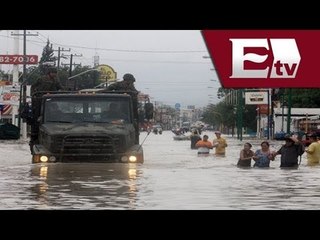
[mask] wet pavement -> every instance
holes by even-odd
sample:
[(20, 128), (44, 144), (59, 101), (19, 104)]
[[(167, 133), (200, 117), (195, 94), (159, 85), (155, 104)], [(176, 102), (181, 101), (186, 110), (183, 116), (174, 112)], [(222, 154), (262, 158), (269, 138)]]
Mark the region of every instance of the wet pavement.
[[(288, 170), (280, 169), (280, 156), (277, 156), (275, 161), (271, 162), (269, 169), (259, 169), (253, 168), (245, 169), (237, 168), (236, 165), (240, 150), (247, 139), (242, 141), (226, 136), (228, 144), (226, 157), (216, 157), (212, 154), (207, 157), (197, 157), (197, 150), (190, 150), (190, 141), (173, 141), (173, 132), (165, 131), (160, 135), (150, 134), (146, 139), (143, 145), (145, 160), (145, 164), (99, 163), (69, 163), (31, 164), (31, 157), (28, 144), (22, 141), (0, 141), (0, 209), (138, 209), (264, 209), (320, 209), (320, 166), (306, 167), (306, 154), (303, 155), (302, 163), (297, 170)], [(272, 150), (280, 149), (281, 141), (270, 141)], [(249, 140), (253, 145), (253, 151), (259, 148), (261, 140)], [(205, 132), (211, 141), (214, 136), (214, 132)], [(142, 132), (139, 140), (144, 141), (146, 133)]]

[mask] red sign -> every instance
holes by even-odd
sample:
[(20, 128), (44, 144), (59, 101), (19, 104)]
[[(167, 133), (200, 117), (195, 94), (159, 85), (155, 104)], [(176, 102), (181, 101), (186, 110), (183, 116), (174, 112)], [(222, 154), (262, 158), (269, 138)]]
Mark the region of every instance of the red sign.
[[(24, 60), (24, 55), (0, 55), (0, 64), (23, 64)], [(38, 56), (36, 55), (26, 55), (26, 64), (38, 64)]]
[(320, 30), (204, 30), (202, 33), (221, 83), (224, 88), (320, 88), (320, 73), (318, 60), (320, 56)]
[(257, 105), (258, 109), (258, 113), (261, 114), (268, 114), (268, 104), (259, 104), (261, 105)]

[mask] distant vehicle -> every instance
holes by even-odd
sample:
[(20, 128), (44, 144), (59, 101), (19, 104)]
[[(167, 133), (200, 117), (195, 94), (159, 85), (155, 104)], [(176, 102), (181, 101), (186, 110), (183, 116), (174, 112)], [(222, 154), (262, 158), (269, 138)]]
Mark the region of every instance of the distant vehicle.
[(276, 132), (274, 136), (274, 139), (277, 140), (284, 140), (285, 138), (286, 133), (283, 131), (279, 131), (281, 132)]
[(216, 129), (212, 126), (205, 126), (205, 128), (204, 126), (202, 130), (205, 131), (213, 131)]
[(20, 137), (20, 129), (16, 126), (10, 123), (0, 123), (0, 139), (19, 139)]
[(189, 122), (183, 122), (181, 127), (183, 127), (181, 128), (185, 131), (183, 132), (187, 132), (191, 130), (191, 123)]
[(162, 134), (163, 129), (162, 129), (161, 125), (157, 124), (158, 125), (153, 125), (152, 129), (153, 133), (157, 134), (159, 134), (157, 133)]
[(190, 136), (187, 136), (183, 134), (179, 135), (177, 135), (173, 136), (173, 139), (177, 141), (179, 141), (190, 140)]

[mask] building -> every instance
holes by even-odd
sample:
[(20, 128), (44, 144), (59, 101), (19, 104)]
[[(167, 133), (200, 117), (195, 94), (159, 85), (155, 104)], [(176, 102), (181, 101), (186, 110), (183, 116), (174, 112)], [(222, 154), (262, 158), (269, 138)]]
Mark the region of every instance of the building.
[[(320, 128), (320, 122), (319, 118), (320, 114), (320, 108), (291, 108), (291, 117), (290, 128), (291, 132), (293, 132), (302, 131), (307, 132)], [(274, 132), (279, 132), (282, 130), (286, 133), (287, 127), (288, 110), (287, 107), (283, 107), (285, 108), (276, 107), (278, 108), (274, 108)]]

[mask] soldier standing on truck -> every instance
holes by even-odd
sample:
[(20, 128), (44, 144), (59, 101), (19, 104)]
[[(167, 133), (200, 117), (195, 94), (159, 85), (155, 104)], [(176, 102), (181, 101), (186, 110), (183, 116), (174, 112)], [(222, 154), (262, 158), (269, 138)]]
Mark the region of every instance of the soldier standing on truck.
[(32, 94), (36, 92), (43, 91), (58, 91), (63, 89), (63, 88), (60, 82), (58, 81), (57, 76), (57, 70), (55, 67), (51, 67), (47, 69), (46, 74), (45, 76), (41, 77), (33, 84), (31, 88), (31, 92)]
[(129, 73), (125, 73), (123, 77), (123, 81), (117, 82), (110, 85), (106, 88), (106, 90), (113, 91), (113, 90), (118, 91), (129, 91), (133, 93), (132, 97), (133, 101), (134, 114), (135, 124), (136, 134), (137, 138), (136, 140), (136, 144), (139, 144), (139, 138), (138, 113), (138, 95), (139, 91), (136, 89), (134, 85), (135, 79), (133, 75)]
[(132, 91), (138, 93), (138, 92), (134, 85), (135, 79), (133, 75), (129, 73), (126, 73), (123, 77), (123, 81), (117, 82), (112, 84), (107, 87), (107, 90), (115, 90), (128, 91)]

